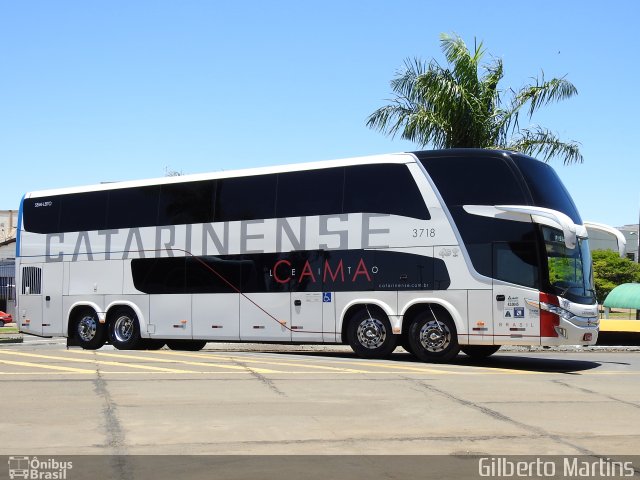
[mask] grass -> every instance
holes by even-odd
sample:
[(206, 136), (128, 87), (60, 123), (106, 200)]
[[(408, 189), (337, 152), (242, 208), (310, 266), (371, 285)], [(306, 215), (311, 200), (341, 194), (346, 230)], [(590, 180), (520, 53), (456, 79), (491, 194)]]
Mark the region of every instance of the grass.
[(0, 328), (0, 335), (9, 334), (17, 334), (18, 332), (18, 328), (14, 326), (7, 326)]

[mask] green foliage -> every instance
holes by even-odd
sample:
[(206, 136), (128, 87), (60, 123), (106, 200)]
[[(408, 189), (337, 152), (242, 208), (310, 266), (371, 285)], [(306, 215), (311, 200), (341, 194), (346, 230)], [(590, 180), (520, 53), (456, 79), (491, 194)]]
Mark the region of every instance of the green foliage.
[(624, 283), (629, 283), (640, 282), (640, 265), (627, 258), (621, 258), (618, 253), (610, 250), (597, 250), (592, 252), (594, 280), (597, 297), (600, 303), (604, 302), (606, 297), (612, 289)]
[(584, 161), (576, 142), (563, 142), (547, 129), (535, 125), (528, 128), (519, 128), (519, 118), (522, 110), (529, 119), (542, 106), (572, 97), (578, 93), (575, 86), (563, 78), (546, 79), (543, 74), (518, 90), (498, 88), (503, 75), (503, 62), (498, 58), (487, 64), (480, 64), (485, 52), (482, 42), (471, 52), (460, 37), (441, 34), (440, 44), (449, 66), (445, 68), (433, 59), (428, 64), (418, 59), (406, 59), (404, 69), (397, 73), (390, 85), (396, 97), (368, 117), (367, 126), (393, 136), (400, 134), (401, 138), (416, 142), (422, 147), (430, 144), (436, 148), (494, 148), (520, 151), (533, 156), (539, 156), (546, 161), (557, 156), (563, 158), (565, 164)]
[[(576, 274), (576, 269), (575, 260), (567, 257), (556, 257), (554, 258), (549, 258), (548, 261), (549, 275), (550, 283), (553, 284), (575, 278)], [(582, 271), (581, 269), (577, 272), (582, 277)], [(579, 280), (582, 282), (582, 279)]]

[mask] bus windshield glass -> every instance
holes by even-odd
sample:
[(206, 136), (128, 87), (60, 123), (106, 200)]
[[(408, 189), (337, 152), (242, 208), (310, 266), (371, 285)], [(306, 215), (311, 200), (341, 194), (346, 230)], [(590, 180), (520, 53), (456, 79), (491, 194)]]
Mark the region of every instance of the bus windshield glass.
[(566, 247), (562, 230), (542, 226), (547, 261), (549, 281), (554, 293), (573, 302), (592, 304), (595, 302), (595, 292), (592, 281), (591, 257), (587, 240), (579, 238), (576, 247), (572, 249)]

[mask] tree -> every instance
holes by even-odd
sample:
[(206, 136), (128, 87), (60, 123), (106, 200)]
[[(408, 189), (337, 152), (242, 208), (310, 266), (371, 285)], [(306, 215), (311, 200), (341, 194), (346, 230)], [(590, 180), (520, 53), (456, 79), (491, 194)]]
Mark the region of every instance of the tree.
[(628, 283), (640, 282), (640, 265), (627, 258), (621, 258), (618, 253), (610, 250), (596, 250), (592, 252), (594, 283), (598, 301), (602, 303), (611, 290), (621, 284)]
[(440, 43), (449, 66), (444, 68), (434, 59), (428, 64), (418, 59), (406, 59), (402, 69), (390, 83), (395, 97), (368, 117), (367, 126), (393, 136), (399, 133), (402, 138), (418, 143), (422, 147), (430, 145), (436, 148), (494, 148), (512, 150), (539, 157), (546, 161), (556, 157), (562, 158), (565, 164), (584, 161), (577, 142), (564, 142), (547, 129), (536, 125), (520, 128), (520, 116), (524, 111), (529, 119), (542, 106), (577, 95), (577, 88), (563, 77), (546, 80), (544, 74), (518, 90), (498, 88), (503, 75), (503, 62), (494, 58), (490, 64), (481, 64), (485, 52), (482, 42), (471, 52), (460, 37), (441, 34)]

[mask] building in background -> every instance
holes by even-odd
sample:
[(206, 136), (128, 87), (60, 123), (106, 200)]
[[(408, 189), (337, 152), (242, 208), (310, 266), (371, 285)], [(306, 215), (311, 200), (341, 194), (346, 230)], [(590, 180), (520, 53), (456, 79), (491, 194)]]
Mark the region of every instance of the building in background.
[(7, 241), (16, 237), (16, 231), (18, 214), (18, 210), (0, 210), (0, 243)]
[(618, 228), (626, 238), (626, 253), (627, 257), (636, 262), (640, 263), (639, 258), (639, 224), (630, 224)]
[(15, 317), (15, 265), (16, 243), (17, 220), (18, 214), (18, 210), (0, 210), (0, 310), (11, 314)]

